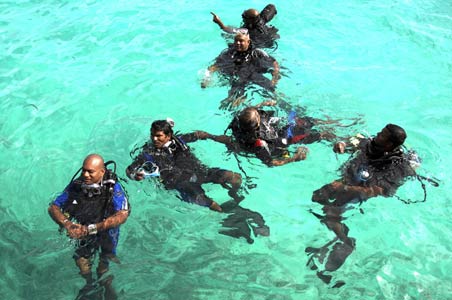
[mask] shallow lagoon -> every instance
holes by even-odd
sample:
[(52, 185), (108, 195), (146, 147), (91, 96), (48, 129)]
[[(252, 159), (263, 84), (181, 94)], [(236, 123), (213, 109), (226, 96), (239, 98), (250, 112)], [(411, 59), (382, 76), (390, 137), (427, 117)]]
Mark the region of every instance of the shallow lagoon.
[[(394, 198), (377, 198), (362, 204), (363, 214), (352, 210), (347, 221), (351, 235), (357, 239), (357, 248), (335, 275), (348, 283), (339, 289), (333, 289), (322, 283), (306, 265), (305, 247), (323, 245), (333, 235), (308, 212), (319, 207), (310, 201), (313, 190), (336, 178), (336, 170), (347, 157), (335, 157), (327, 143), (310, 145), (310, 157), (305, 161), (277, 168), (266, 168), (254, 159), (242, 159), (242, 166), (255, 185), (242, 205), (261, 214), (271, 229), (270, 237), (257, 237), (252, 244), (220, 234), (222, 215), (179, 201), (173, 192), (156, 189), (155, 184), (126, 183), (134, 211), (123, 228), (118, 252), (123, 264), (112, 266), (113, 284), (120, 299), (340, 299), (344, 298), (377, 299), (449, 299), (451, 294), (451, 262), (450, 179), (448, 175), (451, 124), (450, 96), (452, 92), (452, 6), (448, 1), (385, 1), (376, 3), (356, 1), (340, 4), (333, 1), (311, 2), (274, 1), (279, 12), (272, 23), (280, 29), (279, 47), (272, 54), (286, 70), (277, 88), (291, 104), (305, 106), (309, 115), (342, 118), (362, 116), (365, 121), (360, 131), (372, 135), (388, 122), (402, 125), (408, 132), (407, 146), (416, 148), (423, 159), (421, 173), (441, 180), (439, 189), (427, 185), (428, 202), (408, 206)], [(56, 226), (47, 215), (47, 204), (68, 182), (87, 153), (98, 152), (118, 163), (120, 177), (130, 162), (129, 150), (146, 139), (151, 120), (171, 116), (181, 131), (202, 129), (221, 134), (229, 123), (230, 113), (218, 109), (219, 102), (227, 93), (227, 87), (214, 87), (204, 90), (199, 87), (199, 75), (226, 45), (209, 12), (216, 11), (226, 24), (238, 24), (244, 7), (241, 1), (229, 1), (227, 5), (208, 1), (94, 2), (22, 1), (2, 3), (0, 71), (0, 110), (3, 117), (0, 126), (0, 181), (4, 189), (0, 199), (2, 276), (0, 287), (4, 299), (74, 299), (83, 285), (72, 259), (72, 247), (68, 239), (58, 234)], [(236, 159), (227, 153), (222, 145), (202, 141), (193, 145), (194, 152), (208, 164), (239, 171)], [(404, 198), (421, 199), (423, 194), (419, 184), (413, 180), (397, 193)], [(221, 201), (228, 195), (214, 186), (208, 186), (208, 193)], [(252, 1), (246, 5), (262, 9), (267, 2)]]

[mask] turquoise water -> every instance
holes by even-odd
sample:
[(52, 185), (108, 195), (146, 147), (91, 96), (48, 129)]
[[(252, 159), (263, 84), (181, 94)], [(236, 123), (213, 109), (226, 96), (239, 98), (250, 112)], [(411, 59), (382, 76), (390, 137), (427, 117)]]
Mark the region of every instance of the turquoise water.
[[(310, 200), (313, 191), (336, 177), (336, 170), (347, 157), (336, 157), (327, 143), (312, 144), (308, 160), (276, 168), (266, 168), (254, 159), (241, 159), (243, 167), (256, 185), (246, 196), (243, 207), (259, 212), (271, 229), (270, 237), (256, 237), (253, 245), (218, 233), (223, 215), (179, 201), (172, 191), (157, 190), (154, 183), (126, 183), (134, 211), (123, 228), (118, 251), (122, 264), (112, 266), (113, 285), (120, 299), (452, 299), (452, 267), (450, 189), (451, 140), (452, 50), (452, 4), (445, 0), (384, 1), (274, 1), (279, 13), (271, 23), (280, 28), (279, 48), (271, 54), (286, 68), (278, 88), (290, 103), (305, 106), (309, 115), (342, 118), (363, 117), (361, 132), (373, 134), (390, 122), (403, 126), (408, 134), (407, 145), (417, 149), (424, 162), (419, 173), (436, 177), (442, 183), (438, 189), (427, 184), (427, 203), (406, 205), (394, 198), (374, 198), (362, 205), (363, 214), (353, 210), (346, 222), (358, 245), (334, 277), (347, 283), (339, 289), (333, 289), (320, 281), (307, 266), (306, 246), (322, 246), (334, 236), (308, 210), (320, 208)], [(146, 139), (151, 120), (171, 116), (181, 132), (201, 129), (220, 134), (230, 121), (230, 113), (218, 109), (219, 102), (226, 96), (227, 88), (216, 86), (203, 90), (199, 86), (200, 74), (226, 45), (217, 26), (211, 22), (210, 10), (216, 12), (226, 24), (239, 24), (241, 11), (249, 7), (264, 8), (266, 1), (196, 1), (2, 1), (0, 25), (0, 148), (0, 183), (3, 189), (0, 198), (0, 234), (1, 266), (0, 293), (3, 299), (74, 299), (83, 283), (72, 260), (72, 247), (68, 239), (57, 232), (57, 227), (47, 215), (47, 205), (68, 182), (88, 153), (97, 152), (119, 164), (119, 176), (130, 162), (129, 150)], [(235, 158), (227, 154), (224, 147), (206, 140), (193, 145), (194, 152), (207, 164), (239, 171)], [(423, 193), (419, 184), (413, 180), (402, 187), (397, 194), (405, 198), (422, 199)], [(215, 186), (207, 186), (208, 193), (220, 202), (228, 200), (226, 193)]]

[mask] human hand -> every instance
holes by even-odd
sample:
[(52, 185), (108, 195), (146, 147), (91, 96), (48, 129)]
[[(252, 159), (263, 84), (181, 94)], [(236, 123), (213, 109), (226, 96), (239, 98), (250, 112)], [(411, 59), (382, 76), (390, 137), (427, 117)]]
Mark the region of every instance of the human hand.
[(204, 88), (208, 87), (209, 83), (209, 81), (204, 79), (202, 80), (200, 85), (202, 89), (206, 89)]
[(221, 19), (214, 13), (213, 12), (209, 12), (213, 15), (213, 22), (217, 24), (221, 23)]
[(345, 153), (346, 143), (342, 141), (338, 141), (340, 142), (335, 143), (333, 147), (333, 151), (336, 153), (342, 154)]
[(293, 160), (296, 161), (298, 161), (306, 159), (307, 155), (307, 154), (309, 151), (310, 150), (306, 147), (302, 146), (298, 148), (296, 152), (293, 156)]
[(138, 181), (140, 181), (144, 179), (145, 178), (145, 174), (144, 171), (137, 171), (134, 176), (134, 179)]
[(276, 87), (278, 80), (277, 78), (273, 78), (271, 81), (271, 85), (274, 87)]
[(222, 212), (222, 209), (218, 203), (214, 201), (212, 201), (212, 203), (209, 208), (212, 210), (220, 212)]
[(72, 238), (77, 239), (79, 239), (87, 235), (88, 235), (88, 230), (87, 226), (84, 226), (80, 224), (70, 222), (69, 220), (65, 225), (65, 229), (67, 230), (67, 235)]
[(212, 72), (208, 69), (207, 69), (204, 74), (204, 76), (201, 82), (201, 88), (205, 88), (210, 84), (212, 77)]

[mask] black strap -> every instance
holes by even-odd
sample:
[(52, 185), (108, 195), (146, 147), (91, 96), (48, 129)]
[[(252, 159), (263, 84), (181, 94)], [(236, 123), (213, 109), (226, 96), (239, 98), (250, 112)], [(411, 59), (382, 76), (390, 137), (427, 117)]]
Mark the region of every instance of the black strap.
[(232, 151), (232, 153), (236, 159), (239, 169), (244, 175), (246, 180), (247, 186), (247, 187), (251, 189), (256, 187), (256, 184), (252, 183), (252, 179), (253, 177), (248, 176), (244, 169), (243, 168), (241, 164), (241, 162), (239, 158), (237, 153), (234, 151)]
[(70, 181), (71, 184), (82, 169), (84, 167), (80, 167), (75, 173)]
[(425, 184), (423, 180), (425, 180), (431, 184), (433, 186), (438, 187), (439, 185), (440, 184), (436, 181), (430, 178), (421, 175), (417, 175), (416, 173), (416, 179), (420, 182), (424, 193), (424, 197), (423, 200), (418, 200), (414, 201), (410, 199), (408, 199), (406, 200), (396, 195), (395, 196), (396, 198), (406, 204), (410, 204), (426, 202), (427, 194), (427, 192)]

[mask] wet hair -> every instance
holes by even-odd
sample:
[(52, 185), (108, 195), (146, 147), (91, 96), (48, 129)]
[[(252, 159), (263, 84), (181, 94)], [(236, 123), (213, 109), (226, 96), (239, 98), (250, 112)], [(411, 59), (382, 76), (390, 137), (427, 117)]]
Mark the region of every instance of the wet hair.
[(238, 118), (240, 129), (243, 131), (256, 130), (259, 125), (258, 122), (259, 113), (257, 109), (254, 107), (246, 107), (240, 114)]
[(390, 132), (389, 139), (394, 145), (394, 147), (397, 147), (403, 144), (407, 136), (405, 130), (401, 127), (397, 125), (393, 124), (388, 124), (384, 127), (388, 130), (389, 134)]
[(152, 131), (161, 131), (166, 135), (173, 135), (173, 131), (172, 126), (167, 120), (157, 120), (152, 123), (151, 128)]

